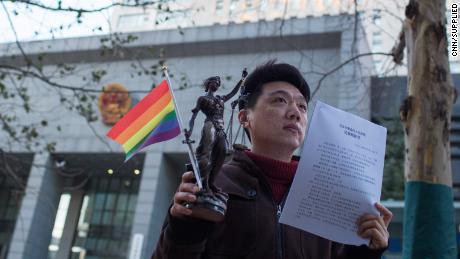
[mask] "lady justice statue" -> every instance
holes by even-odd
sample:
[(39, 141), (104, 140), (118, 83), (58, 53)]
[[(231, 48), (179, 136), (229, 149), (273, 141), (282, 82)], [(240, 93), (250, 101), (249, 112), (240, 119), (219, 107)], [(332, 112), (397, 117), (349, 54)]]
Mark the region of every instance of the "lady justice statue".
[(202, 130), (200, 142), (196, 150), (196, 156), (203, 184), (203, 189), (197, 195), (197, 201), (192, 204), (186, 204), (186, 207), (191, 208), (193, 212), (191, 216), (214, 221), (218, 221), (222, 220), (226, 210), (226, 202), (229, 196), (214, 185), (214, 180), (221, 168), (225, 160), (227, 152), (227, 138), (224, 129), (224, 123), (223, 119), (224, 109), (224, 103), (231, 99), (238, 91), (248, 73), (245, 68), (242, 73), (242, 78), (236, 85), (231, 92), (225, 95), (215, 95), (221, 84), (220, 77), (216, 76), (210, 77), (203, 82), (206, 94), (198, 98), (195, 108), (192, 109), (192, 116), (189, 123), (189, 130), (185, 130), (186, 142), (191, 143), (190, 137), (192, 133), (196, 117), (200, 111), (206, 116)]

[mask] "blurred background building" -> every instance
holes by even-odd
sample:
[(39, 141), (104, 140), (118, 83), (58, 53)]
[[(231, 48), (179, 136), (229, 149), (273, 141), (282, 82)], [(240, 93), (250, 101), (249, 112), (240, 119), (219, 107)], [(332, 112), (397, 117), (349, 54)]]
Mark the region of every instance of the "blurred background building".
[[(182, 28), (198, 26), (207, 26), (215, 24), (239, 23), (261, 21), (268, 21), (279, 19), (302, 18), (312, 16), (336, 15), (345, 13), (355, 16), (365, 29), (371, 52), (386, 53), (390, 52), (398, 38), (402, 26), (406, 2), (397, 1), (371, 0), (346, 1), (332, 0), (218, 0), (214, 1), (198, 0), (191, 1), (175, 1), (170, 4), (163, 5), (162, 10), (152, 6), (144, 8), (134, 8), (118, 7), (114, 9), (111, 21), (115, 31), (125, 32)], [(385, 55), (372, 55), (375, 68), (374, 74), (381, 76), (403, 75), (407, 73), (405, 67), (396, 67), (391, 58)], [(453, 72), (460, 72), (460, 57), (451, 57), (451, 68)], [(450, 0), (445, 14), (450, 17)], [(130, 0), (124, 0), (123, 3), (130, 3)], [(448, 32), (450, 36), (450, 26), (448, 26)], [(449, 24), (451, 19), (447, 19)]]

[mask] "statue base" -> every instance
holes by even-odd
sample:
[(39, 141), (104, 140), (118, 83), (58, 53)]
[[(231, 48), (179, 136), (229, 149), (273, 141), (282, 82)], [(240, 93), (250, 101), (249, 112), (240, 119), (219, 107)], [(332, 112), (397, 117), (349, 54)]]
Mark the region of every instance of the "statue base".
[(220, 222), (224, 219), (227, 207), (226, 204), (228, 199), (228, 195), (221, 192), (201, 191), (195, 194), (198, 199), (192, 203), (185, 203), (184, 206), (192, 210), (192, 214), (188, 216), (195, 218), (216, 222)]

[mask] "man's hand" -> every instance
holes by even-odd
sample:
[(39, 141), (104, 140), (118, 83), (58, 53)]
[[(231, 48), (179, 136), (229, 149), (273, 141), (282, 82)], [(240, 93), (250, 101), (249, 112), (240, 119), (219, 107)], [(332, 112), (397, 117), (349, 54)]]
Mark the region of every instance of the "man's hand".
[(370, 243), (369, 247), (372, 249), (379, 249), (386, 248), (388, 245), (389, 233), (387, 229), (393, 215), (392, 212), (382, 205), (376, 202), (375, 206), (379, 212), (380, 212), (381, 216), (377, 216), (369, 214), (366, 214), (359, 218), (357, 222), (358, 226), (358, 235), (364, 238), (370, 238)]
[(193, 212), (189, 209), (183, 206), (183, 202), (194, 202), (196, 199), (195, 193), (199, 191), (199, 187), (193, 182), (194, 176), (192, 171), (188, 171), (182, 175), (182, 180), (177, 191), (174, 196), (174, 203), (170, 209), (170, 214), (174, 217), (178, 218), (182, 218), (191, 214)]

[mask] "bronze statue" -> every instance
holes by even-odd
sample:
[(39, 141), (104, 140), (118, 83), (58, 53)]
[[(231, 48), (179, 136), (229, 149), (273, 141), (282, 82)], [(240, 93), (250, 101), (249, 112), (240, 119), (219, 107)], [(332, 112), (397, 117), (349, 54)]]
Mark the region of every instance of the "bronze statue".
[[(196, 150), (196, 156), (203, 184), (203, 190), (197, 194), (197, 203), (185, 205), (191, 208), (196, 208), (193, 216), (214, 221), (222, 220), (225, 213), (228, 196), (220, 190), (214, 184), (214, 180), (223, 165), (227, 153), (228, 145), (227, 138), (224, 129), (224, 123), (223, 119), (224, 109), (224, 103), (231, 99), (238, 91), (248, 73), (245, 68), (242, 73), (242, 78), (233, 89), (231, 92), (225, 95), (214, 95), (221, 85), (220, 76), (210, 77), (204, 81), (204, 85), (206, 94), (198, 98), (196, 106), (192, 111), (192, 116), (189, 123), (189, 130), (185, 130), (186, 142), (190, 143), (190, 137), (192, 133), (196, 116), (200, 110), (206, 117), (202, 130), (200, 142)], [(196, 207), (204, 207), (208, 210), (217, 210), (221, 215), (216, 215), (212, 212), (200, 210)]]

